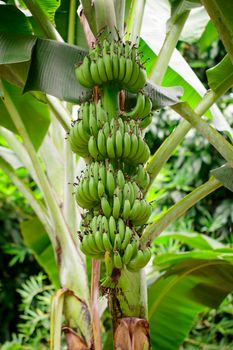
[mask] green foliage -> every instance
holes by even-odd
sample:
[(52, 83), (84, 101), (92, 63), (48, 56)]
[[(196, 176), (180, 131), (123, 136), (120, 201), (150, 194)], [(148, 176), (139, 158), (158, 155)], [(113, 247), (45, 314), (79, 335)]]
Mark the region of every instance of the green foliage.
[[(0, 314), (4, 315), (4, 321), (0, 330), (0, 339), (3, 341), (10, 338), (12, 332), (16, 332), (16, 324), (18, 321), (18, 315), (17, 308), (20, 301), (18, 293), (16, 291), (25, 279), (25, 276), (38, 272), (38, 269), (31, 254), (31, 251), (24, 245), (20, 235), (19, 222), (25, 219), (32, 214), (32, 211), (28, 204), (20, 192), (15, 187), (4, 173), (0, 170), (0, 229), (1, 229), (0, 244)], [(28, 181), (27, 173), (20, 168), (17, 172), (18, 172), (21, 177)]]
[[(22, 91), (17, 87), (13, 86), (6, 82), (2, 82), (0, 88), (3, 104), (4, 109), (4, 113), (0, 115), (0, 124), (6, 128), (16, 133), (20, 132), (19, 131), (19, 122), (14, 121), (16, 119), (15, 115), (18, 115), (21, 120), (22, 117), (22, 122), (29, 136), (31, 141), (37, 150), (41, 144), (46, 133), (47, 133), (50, 122), (50, 113), (47, 105), (37, 100), (36, 98), (29, 94), (22, 95)], [(33, 114), (34, 120), (33, 124), (31, 121), (31, 117)]]
[[(228, 54), (222, 59), (223, 60), (214, 67), (208, 70), (207, 69), (206, 75), (207, 73), (208, 83), (210, 88), (217, 93), (219, 93), (219, 86), (223, 85), (223, 81), (224, 81), (224, 85), (231, 87), (233, 84), (233, 65)], [(223, 80), (222, 76), (224, 76), (224, 80)]]
[(231, 1), (225, 0), (218, 1), (216, 0), (203, 0), (203, 3), (209, 15), (213, 21), (217, 29), (226, 49), (230, 56), (232, 64), (233, 62), (233, 42), (232, 44), (233, 27), (232, 20), (233, 4)]
[[(176, 261), (183, 256), (185, 261), (188, 253), (191, 249), (194, 259), (203, 256), (203, 249), (209, 245), (209, 249), (217, 248), (221, 241), (231, 247), (232, 241), (231, 228), (233, 223), (232, 216), (232, 205), (231, 192), (223, 188), (209, 198), (203, 200), (194, 207), (183, 217), (170, 226), (166, 232), (154, 241), (155, 263), (166, 271), (172, 275), (173, 271), (169, 266), (172, 261)], [(163, 169), (154, 183), (148, 195), (148, 199), (153, 202), (155, 215), (172, 205), (183, 196), (208, 179), (210, 170), (223, 164), (217, 153), (212, 151), (208, 143), (193, 130), (175, 153), (170, 161)], [(232, 336), (230, 331), (225, 333), (222, 324), (231, 327), (230, 314), (225, 314), (223, 305), (232, 297), (229, 296), (217, 310), (213, 309), (203, 312), (198, 316), (191, 318), (189, 326), (186, 330), (186, 335), (191, 327), (193, 327), (181, 349), (193, 350), (200, 349), (207, 350), (224, 349), (229, 350), (232, 346)], [(153, 152), (173, 129), (177, 122), (177, 116), (166, 110), (154, 115), (152, 126), (148, 131), (146, 137)], [(224, 56), (224, 50), (215, 42), (209, 51), (199, 54), (198, 45), (194, 45), (184, 52), (191, 64), (197, 57), (203, 56), (201, 62), (212, 65)], [(179, 332), (174, 334), (168, 331), (170, 325), (168, 321), (161, 332), (172, 336), (171, 345), (185, 330), (185, 321), (180, 323)], [(184, 288), (182, 288), (182, 298), (179, 298), (179, 306), (170, 319), (181, 316), (186, 309), (182, 307), (181, 302), (185, 296)], [(156, 322), (151, 329), (156, 331), (159, 323), (166, 314), (157, 315)], [(203, 68), (197, 65), (195, 69), (203, 81), (205, 79)], [(169, 287), (166, 282), (158, 294), (158, 298)], [(208, 239), (218, 238), (217, 246)], [(190, 300), (188, 309), (191, 314), (192, 304)], [(168, 305), (169, 299), (165, 298), (164, 302)], [(231, 117), (229, 121), (231, 125), (233, 121)], [(177, 303), (173, 301), (171, 308)], [(202, 231), (205, 235), (197, 234)], [(150, 282), (154, 279), (151, 275)], [(150, 294), (154, 297), (154, 291)], [(162, 349), (161, 344), (157, 348)], [(179, 323), (175, 320), (174, 325)], [(176, 297), (175, 292), (172, 299)], [(167, 350), (168, 344), (164, 347)], [(158, 276), (158, 271), (154, 277)]]
[[(232, 234), (230, 234), (233, 222), (231, 193), (223, 188), (211, 198), (205, 199), (189, 211), (188, 215), (171, 225), (167, 231), (154, 241), (153, 249), (155, 256), (154, 260), (158, 268), (152, 272), (150, 282), (157, 280), (150, 288), (151, 317), (155, 326), (151, 328), (153, 343), (163, 343), (160, 350), (179, 345), (189, 330), (197, 313), (202, 312), (182, 347), (183, 350), (211, 350), (220, 349), (228, 350), (232, 345), (232, 319), (231, 295), (226, 299), (218, 310), (205, 311), (206, 306), (215, 307), (232, 288), (232, 267), (227, 259), (232, 260)], [(35, 275), (39, 271), (33, 271), (31, 249), (37, 254), (37, 258), (46, 271), (51, 267), (47, 258), (51, 256), (51, 247), (42, 229), (37, 230), (29, 224), (24, 224), (25, 239), (30, 249), (24, 246), (18, 230), (18, 215), (20, 221), (30, 217), (32, 213), (19, 193), (14, 194), (15, 188), (4, 179), (3, 183), (5, 187), (3, 196), (4, 204), (0, 209), (2, 234), (0, 241), (1, 258), (0, 263), (4, 275), (0, 277), (1, 293), (0, 291), (1, 313), (8, 314), (0, 331), (6, 339), (13, 339), (2, 346), (4, 350), (48, 348), (48, 316), (49, 302), (53, 287), (45, 284), (44, 276), (40, 274), (25, 281), (26, 276)], [(47, 40), (27, 38), (19, 41), (1, 36), (1, 48), (0, 76), (17, 85), (23, 87), (27, 81), (25, 90), (40, 90), (70, 101), (80, 101), (81, 91), (79, 86), (74, 84), (74, 72), (73, 65), (79, 60), (81, 49)], [(222, 161), (205, 140), (192, 132), (159, 175), (148, 195), (148, 199), (153, 202), (155, 216), (172, 205), (183, 196), (207, 179), (212, 168), (222, 166)], [(215, 40), (219, 37), (210, 20), (199, 42), (191, 46), (200, 35), (196, 29), (203, 25), (203, 18), (196, 13), (195, 30), (191, 30), (191, 38), (188, 42), (178, 44), (179, 52), (175, 51), (176, 63), (172, 59), (164, 80), (164, 85), (180, 85), (185, 89), (184, 100), (190, 100), (194, 107), (201, 100), (200, 95), (205, 92), (202, 85), (180, 54), (182, 52), (207, 88), (205, 70), (219, 62), (225, 54), (224, 48)], [(0, 18), (0, 32), (26, 33), (44, 36), (36, 17), (28, 18), (14, 6), (1, 5)], [(153, 124), (146, 136), (153, 152), (178, 123), (177, 117), (166, 111), (162, 111), (153, 117)], [(68, 32), (69, 1), (37, 0), (47, 17), (56, 25), (66, 40)], [(208, 85), (216, 91), (219, 83), (223, 83), (223, 76), (227, 77), (228, 88), (232, 83), (232, 63), (227, 55), (218, 66), (208, 71)], [(28, 131), (35, 145), (38, 149), (49, 126), (42, 119), (42, 124), (33, 123), (26, 107), (31, 107), (26, 94), (19, 113), (25, 117), (24, 123), (36, 128)], [(156, 60), (160, 47), (157, 43), (166, 31), (159, 26), (158, 36), (153, 30), (153, 40), (144, 32), (141, 46), (145, 59), (150, 56), (151, 60), (146, 64), (149, 73)], [(173, 0), (172, 5), (172, 17), (168, 24), (168, 29), (193, 7), (200, 6), (200, 0)], [(21, 322), (15, 317), (15, 324), (18, 324), (18, 335), (10, 336), (16, 329), (7, 330), (19, 299), (13, 304), (15, 284), (13, 276), (17, 276), (18, 297), (22, 296), (21, 307)], [(224, 0), (218, 6), (225, 10), (221, 14), (227, 27), (227, 41), (222, 38), (231, 55), (232, 43), (228, 40), (233, 25), (229, 19), (230, 1)], [(105, 349), (110, 348), (112, 339), (109, 323), (109, 315), (106, 311), (102, 319), (105, 332)], [(9, 122), (9, 111), (2, 105), (0, 116), (12, 131), (16, 131), (14, 125)], [(155, 17), (152, 11), (148, 20), (149, 27), (156, 17), (163, 20), (164, 29), (167, 18), (158, 10)], [(77, 44), (84, 46), (83, 33), (79, 24), (77, 37), (83, 40)], [(91, 2), (83, 1), (87, 18), (91, 15), (89, 6)], [(170, 7), (163, 1), (157, 1), (150, 9), (163, 5)], [(130, 305), (134, 304), (135, 294), (131, 293)], [(203, 0), (204, 3), (216, 4), (216, 0)], [(31, 182), (25, 172), (22, 176), (26, 182)], [(217, 107), (212, 115), (217, 117), (219, 113)], [(228, 97), (224, 105), (231, 103), (232, 99)], [(215, 126), (224, 119), (220, 116), (217, 124), (214, 118)], [(6, 194), (13, 203), (5, 201)], [(9, 0), (7, 4), (15, 4), (14, 0)], [(20, 8), (26, 6), (19, 0)], [(15, 25), (9, 25), (13, 17)], [(72, 270), (78, 270), (71, 262)], [(50, 183), (52, 183), (49, 172), (47, 173)], [(157, 307), (157, 315), (152, 313)], [(30, 236), (31, 231), (38, 234)], [(156, 89), (156, 98), (160, 95)], [(224, 125), (220, 130), (227, 130)], [(173, 337), (167, 344), (169, 336)], [(232, 172), (229, 177), (231, 182)]]
[(219, 350), (220, 347), (223, 350), (230, 350), (233, 345), (233, 334), (232, 330), (233, 324), (232, 317), (233, 313), (232, 306), (232, 294), (230, 294), (223, 302), (218, 309), (213, 309), (200, 315), (195, 326), (190, 333), (180, 350)]
[[(32, 29), (29, 21), (27, 17), (18, 9), (14, 6), (10, 5), (6, 5), (0, 4), (0, 32), (16, 33), (17, 32), (23, 34), (31, 34), (31, 29)], [(14, 23), (14, 26), (11, 24)]]
[(54, 287), (45, 283), (46, 276), (40, 273), (36, 276), (32, 276), (22, 284), (20, 288), (17, 291), (21, 297), (21, 303), (19, 304), (20, 316), (20, 320), (17, 325), (18, 332), (16, 336), (14, 334), (12, 340), (5, 343), (2, 348), (6, 350), (11, 350), (24, 349), (31, 350), (36, 348), (41, 350), (44, 349), (48, 349), (49, 345), (49, 313), (52, 294), (54, 293)]
[[(233, 285), (233, 281), (232, 276), (233, 266), (226, 261), (224, 261), (224, 257), (218, 259), (218, 255), (208, 251), (202, 251), (197, 258), (192, 254), (187, 253), (179, 254), (170, 254), (170, 264), (167, 256), (165, 259), (166, 272), (156, 280), (156, 282), (149, 287), (149, 318), (151, 326), (151, 338), (153, 347), (163, 350), (173, 350), (177, 349), (190, 329), (197, 314), (209, 307), (214, 307), (218, 305), (228, 293), (232, 291)], [(155, 264), (160, 268), (160, 263), (157, 258)], [(172, 318), (173, 322), (169, 322)], [(166, 324), (166, 332), (164, 331)]]
[(34, 254), (37, 261), (48, 275), (50, 279), (54, 286), (54, 287), (59, 288), (59, 282), (57, 265), (55, 261), (53, 249), (50, 241), (46, 232), (45, 231), (43, 226), (38, 219), (35, 217), (21, 223), (21, 232), (23, 236), (25, 244), (32, 250)]

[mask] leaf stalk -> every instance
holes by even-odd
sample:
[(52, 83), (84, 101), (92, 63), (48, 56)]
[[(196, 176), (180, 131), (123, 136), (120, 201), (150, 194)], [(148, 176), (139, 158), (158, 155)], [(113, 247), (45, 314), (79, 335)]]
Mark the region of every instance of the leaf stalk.
[(173, 222), (183, 215), (185, 212), (202, 199), (223, 185), (221, 182), (213, 177), (211, 177), (208, 181), (203, 184), (184, 197), (157, 218), (156, 218), (154, 222), (146, 228), (140, 240), (144, 246), (148, 241), (151, 241), (157, 236), (161, 233)]

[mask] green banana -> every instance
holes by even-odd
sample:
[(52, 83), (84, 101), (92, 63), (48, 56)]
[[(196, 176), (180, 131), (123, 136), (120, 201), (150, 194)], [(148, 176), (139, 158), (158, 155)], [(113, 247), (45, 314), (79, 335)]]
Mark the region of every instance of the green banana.
[(106, 184), (106, 168), (104, 164), (102, 163), (100, 163), (99, 170), (99, 178), (102, 182), (105, 188)]
[(143, 119), (149, 115), (151, 113), (152, 109), (152, 103), (151, 99), (147, 96), (145, 96), (145, 102), (143, 111), (140, 116), (141, 119)]
[(116, 251), (117, 251), (121, 249), (121, 238), (119, 234), (118, 233), (115, 235), (114, 248), (113, 246), (115, 252)]
[(112, 60), (110, 55), (104, 53), (103, 55), (103, 59), (105, 67), (105, 69), (108, 80), (109, 81), (113, 80), (113, 73)]
[(136, 199), (130, 212), (129, 219), (132, 220), (136, 219), (139, 214), (141, 209), (141, 205), (140, 200)]
[(115, 53), (112, 57), (113, 72), (113, 76), (115, 80), (118, 80), (119, 72), (119, 59), (117, 55)]
[(119, 56), (121, 57), (117, 59), (119, 59), (119, 69), (118, 80), (121, 81), (123, 80), (125, 75), (126, 69), (126, 58), (123, 56)]
[(90, 66), (91, 62), (88, 57), (89, 56), (85, 56), (82, 64), (82, 72), (85, 79), (88, 83), (90, 86), (94, 86), (95, 84), (92, 78), (90, 71)]
[(106, 251), (105, 254), (104, 260), (105, 262), (106, 272), (109, 277), (110, 275), (111, 277), (112, 273), (114, 267), (112, 257), (109, 251)]
[(125, 180), (124, 175), (122, 171), (123, 170), (118, 170), (117, 175), (117, 182), (120, 188), (123, 189), (125, 184)]
[[(85, 130), (89, 132), (90, 128), (89, 127), (89, 105), (86, 101), (86, 103), (81, 105), (79, 111), (82, 115), (83, 126)], [(80, 110), (82, 106), (82, 110), (80, 112)]]
[(112, 216), (110, 216), (109, 221), (109, 233), (111, 240), (112, 243), (114, 244), (115, 239), (115, 235), (117, 231), (116, 226), (116, 222), (114, 217)]
[(121, 204), (119, 198), (116, 196), (114, 196), (113, 199), (113, 208), (112, 213), (114, 218), (117, 219), (118, 219), (120, 214)]
[(106, 251), (111, 252), (113, 249), (112, 245), (109, 238), (108, 234), (104, 232), (103, 235), (103, 241), (104, 247)]
[(127, 198), (124, 202), (123, 210), (122, 215), (125, 220), (127, 220), (129, 218), (131, 209), (131, 207), (130, 202)]
[(118, 223), (117, 227), (119, 235), (120, 235), (121, 241), (123, 241), (125, 234), (125, 225), (124, 221), (120, 218), (118, 219)]
[(143, 93), (139, 92), (137, 96), (137, 101), (135, 107), (129, 112), (124, 113), (125, 116), (130, 117), (135, 119), (140, 118), (140, 117), (144, 110), (145, 104), (145, 95)]
[(125, 236), (122, 242), (121, 247), (122, 251), (123, 249), (124, 251), (130, 242), (132, 237), (132, 230), (127, 226), (126, 225), (125, 232)]
[(134, 134), (132, 134), (131, 137), (131, 146), (129, 158), (132, 159), (134, 158), (137, 152), (138, 146), (138, 137)]
[(128, 91), (132, 92), (131, 91), (131, 86), (133, 86), (137, 81), (139, 77), (140, 71), (140, 67), (138, 63), (136, 62), (134, 62), (133, 65), (133, 69), (130, 81), (128, 82), (127, 87)]
[(100, 99), (96, 105), (96, 111), (97, 125), (99, 129), (108, 121), (108, 117), (106, 111), (102, 108)]
[(123, 80), (123, 84), (125, 85), (130, 81), (133, 71), (133, 61), (129, 58), (127, 58), (126, 61), (126, 72)]
[(76, 77), (80, 84), (88, 88), (92, 88), (92, 83), (86, 80), (86, 77), (84, 77), (83, 71), (82, 67), (83, 68), (81, 64), (80, 66), (79, 66), (75, 69), (75, 73)]
[(134, 250), (132, 245), (130, 244), (128, 244), (126, 248), (122, 259), (124, 264), (127, 265), (130, 261), (133, 255)]
[(111, 159), (115, 158), (114, 140), (113, 136), (111, 135), (109, 135), (107, 139), (107, 153), (109, 158)]
[(91, 133), (93, 136), (97, 137), (98, 131), (98, 127), (97, 123), (96, 112), (94, 103), (91, 103), (89, 109), (89, 126)]
[(90, 71), (93, 82), (94, 80), (95, 85), (99, 85), (99, 87), (102, 83), (102, 79), (100, 77), (96, 61), (92, 60), (90, 67)]
[(96, 61), (98, 69), (100, 79), (101, 79), (103, 83), (106, 83), (108, 80), (106, 72), (105, 67), (104, 61), (102, 57), (98, 57), (97, 61)]
[(98, 199), (98, 195), (97, 184), (95, 181), (94, 177), (90, 177), (89, 182), (89, 190), (90, 196), (94, 202), (95, 201)]
[(130, 86), (130, 87), (129, 91), (133, 93), (135, 93), (142, 89), (144, 86), (146, 82), (146, 71), (144, 69), (140, 68), (138, 78), (136, 82)]
[(104, 195), (105, 197), (105, 187), (101, 179), (100, 181), (99, 179), (97, 187), (98, 197), (101, 199)]
[(97, 231), (94, 233), (94, 237), (96, 245), (98, 248), (100, 252), (104, 252), (105, 250), (105, 248), (103, 242), (103, 235), (99, 232), (101, 231)]
[(99, 153), (105, 158), (107, 154), (106, 145), (106, 141), (105, 136), (102, 129), (100, 129), (98, 133), (97, 140), (97, 144)]
[(107, 171), (106, 182), (106, 188), (110, 197), (112, 197), (114, 193), (115, 187), (115, 181), (113, 173), (111, 171)]
[(99, 162), (94, 162), (92, 163), (93, 165), (93, 175), (96, 183), (98, 182), (99, 176)]
[(116, 133), (115, 144), (116, 142), (116, 154), (117, 158), (121, 158), (123, 150), (123, 138), (120, 130), (117, 130)]
[(141, 120), (140, 125), (141, 128), (144, 129), (151, 124), (152, 120), (152, 116), (150, 115), (148, 115), (148, 116)]
[(98, 150), (97, 144), (96, 140), (94, 136), (91, 136), (88, 143), (88, 150), (90, 154), (93, 159), (97, 160), (99, 155)]
[(105, 197), (102, 197), (101, 200), (101, 207), (105, 216), (108, 217), (110, 217), (112, 210), (112, 209), (109, 202), (108, 201)]
[(127, 158), (130, 154), (131, 150), (131, 138), (129, 133), (127, 132), (126, 131), (124, 135), (123, 148), (123, 158)]
[(118, 269), (122, 269), (123, 265), (121, 257), (119, 253), (120, 252), (115, 251), (117, 252), (114, 252), (113, 260), (114, 262), (114, 266)]

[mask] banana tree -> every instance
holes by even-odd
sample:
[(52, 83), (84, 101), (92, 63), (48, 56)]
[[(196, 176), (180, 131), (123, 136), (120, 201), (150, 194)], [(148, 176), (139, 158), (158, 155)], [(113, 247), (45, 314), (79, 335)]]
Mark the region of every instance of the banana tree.
[[(232, 25), (228, 17), (230, 5), (223, 1), (220, 5), (212, 0), (203, 1), (229, 54), (217, 65), (206, 72), (210, 89), (206, 94), (204, 87), (175, 48), (185, 26), (196, 9), (206, 12), (199, 1), (151, 1), (98, 0), (88, 1), (23, 0), (0, 3), (0, 66), (1, 88), (0, 133), (9, 147), (0, 147), (0, 166), (28, 200), (37, 217), (22, 225), (22, 234), (57, 288), (52, 304), (51, 321), (51, 349), (60, 350), (62, 329), (69, 349), (108, 349), (112, 346), (101, 341), (101, 322), (99, 308), (99, 291), (104, 296), (110, 311), (113, 324), (113, 341), (115, 349), (177, 349), (187, 333), (197, 313), (208, 307), (217, 306), (233, 288), (232, 271), (232, 250), (221, 248), (206, 249), (203, 253), (169, 257), (166, 266), (170, 270), (154, 278), (149, 288), (149, 303), (147, 295), (147, 282), (145, 268), (151, 257), (151, 244), (166, 228), (200, 200), (222, 186), (233, 191), (232, 178), (233, 148), (231, 141), (233, 132), (214, 103), (233, 86), (232, 53)], [(192, 127), (196, 128), (216, 149), (227, 163), (222, 168), (212, 170), (211, 178), (154, 219), (150, 203), (146, 199), (146, 194), (159, 172)], [(145, 128), (151, 123), (154, 111), (169, 106), (184, 119), (152, 156), (144, 139)], [(40, 201), (15, 170), (20, 167), (25, 167), (42, 195)], [(203, 119), (203, 115), (213, 119), (214, 125)], [(209, 294), (214, 288), (216, 297), (209, 298)], [(211, 9), (212, 2), (218, 9), (215, 14)], [(166, 13), (161, 16), (158, 10), (166, 8)], [(224, 131), (229, 140), (217, 131)], [(91, 281), (87, 276), (91, 266)], [(221, 13), (221, 24), (216, 14)]]

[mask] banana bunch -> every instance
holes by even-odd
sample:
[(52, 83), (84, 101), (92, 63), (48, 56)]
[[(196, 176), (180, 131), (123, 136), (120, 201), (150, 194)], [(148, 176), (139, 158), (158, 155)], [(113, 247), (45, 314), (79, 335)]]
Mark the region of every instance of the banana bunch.
[(119, 120), (113, 119), (109, 124), (108, 122), (104, 124), (103, 129), (100, 129), (96, 138), (95, 136), (91, 136), (88, 142), (88, 150), (91, 157), (96, 160), (102, 160), (106, 158), (111, 159), (120, 159), (125, 162), (129, 162), (135, 164), (145, 163), (148, 159), (150, 155), (150, 151), (148, 146), (144, 140), (141, 132), (137, 127), (129, 129), (125, 128), (124, 129), (124, 125), (129, 126), (125, 121), (122, 128), (116, 126), (116, 120), (118, 124), (121, 120), (121, 118), (117, 119)]
[(70, 145), (73, 152), (76, 153), (85, 158), (89, 157), (88, 144), (89, 140), (92, 135), (97, 136), (98, 132), (109, 119), (108, 115), (101, 105), (101, 100), (97, 104), (93, 103), (88, 103), (88, 102), (81, 104), (80, 108), (78, 112), (78, 119), (74, 122), (70, 131), (69, 138)]
[[(151, 206), (144, 198), (144, 191), (150, 183), (150, 178), (143, 165), (148, 160), (150, 153), (149, 149), (143, 137), (143, 130), (151, 121), (152, 104), (149, 97), (140, 92), (146, 81), (146, 73), (140, 62), (138, 48), (128, 42), (124, 43), (104, 39), (102, 43), (98, 43), (89, 53), (75, 71), (77, 78), (82, 85), (91, 88), (97, 85), (101, 87), (101, 97), (97, 103), (89, 102), (83, 103), (80, 107), (77, 119), (70, 130), (69, 141), (73, 151), (88, 160), (88, 164), (78, 180), (76, 195), (76, 200), (79, 206), (83, 208), (85, 213), (82, 217), (79, 234), (81, 251), (85, 254), (97, 259), (104, 259), (106, 268), (106, 278), (102, 285), (106, 287), (114, 287), (111, 277), (114, 269), (127, 269), (133, 272), (137, 271), (146, 265), (151, 256), (149, 247), (142, 249), (140, 242), (141, 233), (151, 214)], [(120, 111), (119, 105), (117, 113), (113, 112), (118, 108), (109, 100), (113, 96), (118, 100), (117, 90), (125, 89), (132, 93), (137, 93), (136, 105), (129, 111)], [(110, 95), (108, 89), (112, 89)]]
[(114, 85), (118, 85), (119, 90), (125, 89), (133, 93), (137, 92), (144, 87), (146, 80), (146, 72), (141, 63), (140, 62), (138, 48), (129, 42), (124, 43), (120, 41), (111, 41), (111, 44), (106, 38), (102, 43), (98, 43), (95, 48), (90, 51), (83, 61), (75, 70), (76, 76), (80, 83), (87, 88), (91, 88), (97, 85), (100, 86), (104, 84), (114, 83)]
[(107, 219), (105, 216), (99, 215), (94, 217), (89, 221), (89, 225), (85, 224), (82, 224), (82, 232), (80, 232), (81, 248), (84, 254), (88, 255), (94, 258), (103, 259), (107, 262), (107, 271), (109, 276), (114, 268), (121, 269), (125, 266), (131, 271), (136, 271), (146, 265), (151, 256), (150, 249), (147, 248), (143, 251), (139, 249), (139, 238), (136, 233), (128, 226), (125, 223), (121, 218), (117, 219), (111, 216)]
[(93, 162), (88, 166), (86, 168), (79, 182), (76, 194), (77, 204), (83, 208), (91, 210), (92, 209), (100, 210), (108, 219), (112, 214), (115, 219), (122, 218), (129, 221), (136, 226), (144, 225), (147, 221), (151, 214), (151, 208), (147, 201), (143, 199), (143, 194), (135, 181), (130, 181), (126, 179), (121, 169), (115, 170), (110, 162), (105, 161), (105, 163)]
[(69, 139), (72, 151), (85, 158), (91, 157), (95, 160), (114, 159), (121, 159), (127, 162), (137, 164), (144, 163), (148, 160), (150, 153), (149, 147), (148, 147), (143, 138), (138, 122), (131, 119), (129, 123), (120, 118), (113, 118), (109, 122), (107, 113), (103, 109), (99, 101), (95, 107), (95, 103), (86, 103), (80, 107), (79, 117), (72, 127), (69, 135)]

